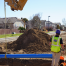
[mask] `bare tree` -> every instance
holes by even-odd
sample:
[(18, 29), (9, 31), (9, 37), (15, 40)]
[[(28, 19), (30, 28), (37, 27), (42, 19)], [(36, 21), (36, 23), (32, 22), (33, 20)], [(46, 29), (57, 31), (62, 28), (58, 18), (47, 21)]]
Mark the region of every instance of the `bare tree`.
[(64, 18), (63, 17), (62, 21), (65, 27), (65, 32), (66, 30), (66, 19)]
[(40, 14), (36, 14), (36, 16), (35, 14), (31, 20), (31, 24), (32, 28), (37, 27), (39, 30), (40, 28), (40, 17), (41, 19)]
[(12, 34), (12, 29), (13, 27), (12, 22), (9, 18), (6, 25), (6, 27), (10, 29), (10, 30)]
[(66, 19), (64, 18), (63, 17), (62, 22), (66, 28)]
[(3, 20), (2, 22), (3, 26), (2, 25), (3, 29), (5, 28), (5, 24)]

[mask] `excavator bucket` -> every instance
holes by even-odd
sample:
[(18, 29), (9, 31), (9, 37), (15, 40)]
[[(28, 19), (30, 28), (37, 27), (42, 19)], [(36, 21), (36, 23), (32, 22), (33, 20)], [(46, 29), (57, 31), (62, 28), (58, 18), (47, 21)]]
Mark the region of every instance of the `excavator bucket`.
[(23, 10), (23, 8), (25, 5), (27, 1), (28, 0), (5, 0), (6, 3), (7, 1), (7, 3), (11, 8), (12, 11), (17, 10)]
[(19, 0), (18, 5), (19, 5), (21, 6), (17, 9), (22, 10), (23, 10), (23, 8), (25, 5), (27, 1), (28, 0)]
[(5, 0), (6, 3), (7, 1), (7, 6), (8, 4), (11, 8), (11, 9), (15, 10), (19, 10), (15, 7), (15, 3), (17, 5), (14, 0)]

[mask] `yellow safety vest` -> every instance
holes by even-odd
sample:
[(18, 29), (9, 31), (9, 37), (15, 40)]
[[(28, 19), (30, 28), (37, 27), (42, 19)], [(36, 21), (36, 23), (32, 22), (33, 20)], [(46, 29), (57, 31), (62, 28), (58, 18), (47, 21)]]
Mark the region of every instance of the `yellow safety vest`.
[(57, 37), (53, 36), (52, 39), (51, 50), (53, 52), (60, 52), (61, 45), (60, 44), (60, 37)]

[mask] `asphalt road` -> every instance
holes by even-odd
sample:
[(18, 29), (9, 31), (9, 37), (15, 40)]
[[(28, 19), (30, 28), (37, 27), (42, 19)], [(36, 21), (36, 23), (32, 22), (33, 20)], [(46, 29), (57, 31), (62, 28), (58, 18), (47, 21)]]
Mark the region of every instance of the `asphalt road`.
[(5, 39), (6, 38), (0, 38), (0, 43), (3, 42), (8, 42), (17, 40), (17, 39), (19, 36), (15, 37), (9, 37)]
[[(53, 32), (49, 32), (48, 34), (51, 35), (55, 35), (57, 33)], [(63, 33), (65, 33), (65, 31), (61, 31), (61, 35)]]

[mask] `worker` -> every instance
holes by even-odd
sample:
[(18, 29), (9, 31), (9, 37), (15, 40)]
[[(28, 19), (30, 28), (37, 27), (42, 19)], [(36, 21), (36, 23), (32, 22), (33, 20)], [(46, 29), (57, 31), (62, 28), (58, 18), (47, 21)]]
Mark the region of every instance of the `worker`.
[(56, 31), (56, 35), (51, 37), (49, 44), (51, 48), (51, 51), (53, 55), (52, 56), (52, 62), (51, 66), (58, 66), (59, 61), (61, 53), (61, 47), (64, 54), (64, 47), (62, 38), (59, 37), (60, 33), (60, 30), (58, 28)]
[(66, 66), (66, 63), (64, 62), (64, 58), (65, 57), (61, 56), (60, 55), (59, 66)]

